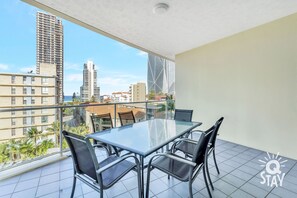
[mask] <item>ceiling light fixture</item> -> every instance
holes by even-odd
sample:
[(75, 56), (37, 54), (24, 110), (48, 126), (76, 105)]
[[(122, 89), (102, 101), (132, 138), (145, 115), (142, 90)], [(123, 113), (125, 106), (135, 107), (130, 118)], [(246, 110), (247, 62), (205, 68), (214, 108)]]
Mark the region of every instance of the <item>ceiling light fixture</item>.
[(153, 9), (153, 13), (156, 14), (162, 14), (166, 12), (167, 12), (168, 8), (169, 10), (169, 5), (165, 3), (159, 3), (155, 5)]

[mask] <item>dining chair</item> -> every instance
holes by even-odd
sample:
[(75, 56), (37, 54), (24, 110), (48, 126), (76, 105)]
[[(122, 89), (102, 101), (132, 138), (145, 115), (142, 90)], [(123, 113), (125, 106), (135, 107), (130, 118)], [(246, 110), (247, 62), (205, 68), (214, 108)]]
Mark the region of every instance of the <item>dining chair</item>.
[(119, 117), (121, 124), (121, 126), (123, 126), (135, 123), (135, 118), (133, 112), (134, 111), (130, 111), (126, 112), (118, 112)]
[[(91, 116), (90, 115), (93, 131), (93, 133), (102, 131), (108, 129), (113, 128), (113, 124), (110, 112), (105, 114), (94, 115), (93, 113)], [(104, 145), (104, 147), (108, 148), (109, 155), (114, 154), (118, 155), (119, 157), (119, 154), (122, 150), (111, 146), (101, 142), (100, 143), (96, 140), (94, 140), (94, 146), (99, 147), (97, 148), (103, 147), (100, 145)]]
[(73, 184), (70, 198), (72, 198), (74, 195), (76, 184), (76, 179), (78, 179), (87, 185), (95, 190), (100, 193), (100, 197), (103, 198), (103, 190), (107, 189), (111, 187), (116, 183), (123, 177), (132, 170), (137, 171), (138, 189), (138, 194), (140, 198), (141, 192), (140, 167), (139, 160), (135, 156), (131, 155), (123, 157), (119, 157), (114, 155), (108, 157), (99, 163), (89, 139), (82, 136), (65, 131), (62, 132), (66, 140), (71, 151), (74, 168), (74, 173)]
[[(192, 139), (184, 138), (174, 143), (171, 148), (171, 152), (175, 153), (177, 150), (181, 151), (188, 157), (193, 157), (195, 150), (195, 148), (197, 141)], [(211, 127), (214, 128), (214, 132), (210, 138), (210, 146), (207, 155), (208, 156), (212, 154), (217, 172), (220, 174), (220, 172), (216, 161), (215, 152), (216, 139), (217, 139), (219, 129), (224, 119), (224, 117), (221, 117), (221, 118), (217, 120), (214, 126)], [(210, 182), (211, 188), (214, 189), (210, 176), (208, 167), (208, 163), (205, 164), (208, 178)], [(197, 133), (201, 135), (202, 134), (206, 133), (208, 131), (193, 130), (195, 131), (191, 131), (191, 133)]]
[(192, 118), (193, 110), (181, 109), (175, 109), (174, 120), (183, 121), (191, 122), (192, 120)]
[(208, 148), (209, 150), (208, 144), (211, 136), (214, 131), (214, 126), (206, 132), (201, 134), (199, 141), (195, 145), (193, 156), (191, 160), (188, 159), (175, 154), (171, 152), (169, 153), (165, 153), (157, 154), (151, 158), (148, 164), (147, 173), (146, 197), (149, 197), (149, 193), (150, 177), (151, 171), (155, 168), (183, 182), (188, 182), (189, 196), (192, 198), (193, 196), (192, 189), (192, 185), (195, 179), (198, 175), (202, 168), (205, 184), (210, 197), (212, 197), (208, 184), (206, 176), (206, 172), (205, 161), (206, 163)]

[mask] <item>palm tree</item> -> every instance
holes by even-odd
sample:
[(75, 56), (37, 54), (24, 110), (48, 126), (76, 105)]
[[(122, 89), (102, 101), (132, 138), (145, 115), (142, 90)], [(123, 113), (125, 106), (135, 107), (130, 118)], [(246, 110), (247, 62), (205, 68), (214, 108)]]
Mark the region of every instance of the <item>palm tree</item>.
[(36, 146), (37, 154), (38, 155), (42, 155), (46, 154), (49, 148), (53, 148), (54, 146), (54, 144), (51, 139), (47, 139), (49, 140), (44, 140)]
[(60, 122), (56, 121), (54, 122), (50, 125), (52, 126), (46, 129), (49, 133), (51, 133), (55, 134), (55, 145), (58, 145), (60, 137), (59, 138), (60, 134)]
[(7, 149), (8, 152), (10, 156), (11, 161), (15, 161), (19, 158), (20, 152), (19, 153), (20, 149), (20, 141), (17, 141), (13, 139), (11, 139), (8, 144)]
[(9, 153), (7, 151), (8, 144), (7, 143), (4, 143), (0, 144), (0, 163), (1, 163), (5, 162), (9, 160)]
[(39, 130), (35, 127), (33, 127), (31, 128), (27, 131), (27, 133), (28, 138), (35, 140), (34, 141), (35, 146), (37, 143), (37, 139), (40, 135), (41, 136), (42, 131), (37, 131)]
[(86, 135), (89, 133), (89, 128), (90, 127), (86, 126), (86, 124), (80, 124), (79, 126), (75, 127), (71, 127), (70, 126), (69, 131), (75, 133), (79, 135), (85, 136)]
[(34, 146), (32, 142), (32, 139), (29, 139), (29, 138), (25, 140), (20, 144), (20, 151), (21, 159), (26, 159), (35, 157), (34, 156), (34, 150), (35, 152)]

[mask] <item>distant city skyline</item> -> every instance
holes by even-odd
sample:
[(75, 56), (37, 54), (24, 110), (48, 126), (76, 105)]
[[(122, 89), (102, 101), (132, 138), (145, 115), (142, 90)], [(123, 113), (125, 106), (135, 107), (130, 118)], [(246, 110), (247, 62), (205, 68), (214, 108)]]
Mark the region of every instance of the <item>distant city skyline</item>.
[[(83, 65), (86, 61), (90, 60), (97, 64), (98, 80), (98, 86), (100, 86), (100, 91), (102, 95), (106, 94), (111, 95), (112, 92), (121, 91), (128, 91), (130, 84), (141, 82), (146, 82), (147, 62), (147, 53), (141, 51), (96, 33), (72, 23), (66, 20), (62, 19), (64, 28), (64, 95), (71, 95), (74, 93), (79, 93), (82, 82)], [(0, 22), (4, 28), (0, 32), (0, 73), (26, 73), (32, 70), (36, 74), (36, 11), (44, 12), (23, 2), (16, 0), (2, 0), (0, 10)]]

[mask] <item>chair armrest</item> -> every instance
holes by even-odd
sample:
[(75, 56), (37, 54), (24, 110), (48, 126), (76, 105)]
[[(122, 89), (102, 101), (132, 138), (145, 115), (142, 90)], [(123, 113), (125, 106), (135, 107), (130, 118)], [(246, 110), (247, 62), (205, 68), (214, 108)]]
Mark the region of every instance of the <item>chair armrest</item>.
[(204, 133), (206, 131), (198, 130), (194, 130), (190, 131), (190, 133)]
[(171, 154), (173, 150), (176, 146), (177, 145), (181, 143), (182, 142), (187, 142), (195, 144), (197, 144), (197, 141), (196, 141), (192, 139), (186, 138), (182, 138), (180, 139), (175, 142), (174, 143), (171, 147), (170, 152), (171, 150)]
[(106, 165), (102, 167), (97, 170), (96, 171), (97, 174), (101, 174), (104, 171), (121, 162), (122, 161), (126, 160), (128, 158), (134, 158), (135, 162), (136, 165), (139, 166), (139, 161), (135, 156), (131, 155), (129, 156), (121, 157), (118, 159), (109, 164)]
[(162, 154), (158, 154), (152, 157), (149, 162), (149, 167), (152, 161), (155, 157), (160, 157), (162, 156), (170, 158), (183, 163), (190, 165), (194, 167), (196, 166), (196, 163), (195, 163), (191, 161), (176, 155), (165, 153), (160, 153)]

